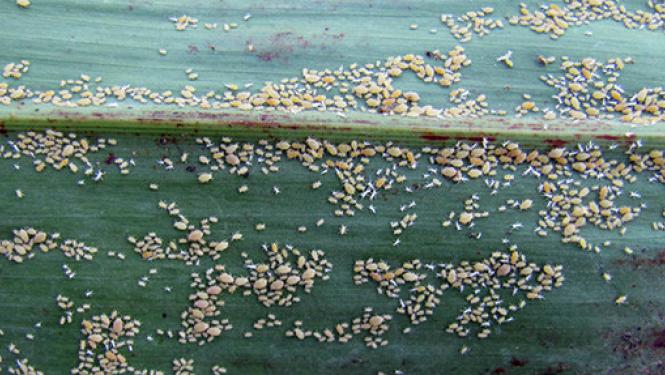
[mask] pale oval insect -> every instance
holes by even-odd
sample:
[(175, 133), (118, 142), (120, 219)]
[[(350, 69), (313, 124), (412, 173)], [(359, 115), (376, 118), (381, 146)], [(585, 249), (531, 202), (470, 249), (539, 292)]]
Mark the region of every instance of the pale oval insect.
[(212, 174), (210, 173), (201, 173), (200, 175), (199, 173), (198, 179), (199, 183), (203, 183), (202, 184), (210, 182), (213, 178)]

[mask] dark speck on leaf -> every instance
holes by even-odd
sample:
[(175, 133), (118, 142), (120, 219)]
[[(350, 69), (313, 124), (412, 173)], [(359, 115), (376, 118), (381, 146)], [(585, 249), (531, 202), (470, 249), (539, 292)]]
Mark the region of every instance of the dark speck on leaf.
[(109, 153), (108, 157), (105, 160), (105, 164), (109, 165), (113, 163), (114, 162), (116, 158), (114, 154), (113, 153)]

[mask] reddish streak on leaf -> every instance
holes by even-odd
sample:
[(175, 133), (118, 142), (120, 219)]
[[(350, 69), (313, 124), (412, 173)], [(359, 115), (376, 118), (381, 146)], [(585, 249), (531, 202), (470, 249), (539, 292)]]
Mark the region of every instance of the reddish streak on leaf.
[(109, 153), (109, 154), (105, 161), (105, 164), (109, 165), (113, 163), (114, 162), (116, 158), (114, 154), (113, 153)]
[(654, 258), (639, 257), (628, 259), (620, 259), (616, 261), (616, 264), (621, 265), (619, 266), (630, 265), (635, 268), (644, 267), (648, 267), (661, 266), (665, 265), (665, 250), (661, 250)]
[(515, 357), (513, 357), (510, 362), (513, 367), (521, 367), (525, 366), (528, 362), (527, 360), (523, 360)]
[(664, 329), (659, 332), (656, 333), (656, 337), (652, 345), (653, 349), (665, 349), (665, 329)]
[(564, 140), (560, 139), (548, 139), (544, 140), (545, 145), (546, 144), (555, 147), (561, 147), (565, 146), (568, 142)]

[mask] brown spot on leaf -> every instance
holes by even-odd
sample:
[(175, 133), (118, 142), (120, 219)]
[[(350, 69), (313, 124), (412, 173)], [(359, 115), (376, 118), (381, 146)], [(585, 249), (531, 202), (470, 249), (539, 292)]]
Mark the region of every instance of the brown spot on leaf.
[(561, 374), (565, 372), (570, 369), (570, 365), (563, 363), (559, 363), (555, 366), (551, 366), (545, 369), (542, 373), (544, 375), (552, 375)]
[(109, 165), (113, 163), (115, 161), (116, 157), (113, 153), (109, 153), (108, 157), (105, 160), (105, 164)]
[(614, 262), (620, 266), (631, 266), (636, 269), (643, 267), (650, 267), (661, 266), (665, 265), (665, 250), (661, 250), (656, 256), (652, 257), (635, 257), (628, 259), (619, 259)]
[(528, 362), (527, 360), (520, 359), (516, 357), (513, 357), (510, 362), (512, 367), (521, 367), (525, 366)]
[(653, 348), (658, 350), (663, 349), (665, 349), (665, 329), (658, 331), (655, 332), (655, 338), (652, 344)]

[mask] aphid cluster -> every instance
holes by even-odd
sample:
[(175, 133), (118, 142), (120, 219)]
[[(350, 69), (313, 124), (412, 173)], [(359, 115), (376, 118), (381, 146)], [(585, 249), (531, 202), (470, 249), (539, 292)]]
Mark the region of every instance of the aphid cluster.
[(480, 211), (479, 198), (475, 193), (474, 195), (464, 201), (464, 210), (457, 215), (456, 211), (451, 211), (446, 219), (442, 222), (442, 226), (446, 228), (450, 226), (454, 223), (457, 230), (461, 230), (464, 227), (471, 228), (475, 225), (474, 220), (477, 219), (489, 217), (489, 211)]
[(604, 64), (592, 58), (585, 58), (578, 62), (563, 57), (560, 69), (565, 74), (557, 77), (551, 74), (541, 76), (541, 81), (559, 91), (552, 97), (557, 101), (556, 110), (563, 116), (577, 120), (581, 120), (589, 118), (610, 119), (617, 118), (621, 121), (638, 124), (653, 124), (663, 120), (665, 113), (665, 92), (662, 87), (644, 88), (635, 93), (627, 94), (618, 81), (626, 64), (632, 63), (633, 59), (611, 58)]
[(57, 248), (61, 250), (66, 257), (75, 259), (77, 261), (84, 260), (91, 261), (98, 250), (94, 247), (88, 246), (81, 242), (74, 240), (65, 240), (59, 243), (60, 233), (49, 234), (31, 227), (27, 227), (13, 230), (14, 238), (11, 240), (4, 240), (0, 241), (0, 255), (4, 256), (10, 261), (17, 263), (22, 263), (26, 259), (31, 259), (36, 254), (34, 250), (39, 250), (46, 253)]
[(176, 30), (178, 31), (182, 31), (186, 30), (190, 28), (196, 28), (198, 25), (198, 19), (185, 15), (178, 17), (174, 17), (170, 19), (174, 24)]
[[(8, 373), (14, 375), (44, 375), (43, 372), (36, 369), (31, 365), (29, 364), (29, 360), (26, 358), (24, 358), (19, 360), (18, 358), (16, 361), (16, 366), (8, 367)], [(22, 0), (17, 0), (17, 2), (22, 2)]]
[[(83, 175), (91, 177), (96, 182), (101, 180), (106, 172), (97, 164), (88, 159), (89, 154), (98, 153), (106, 148), (118, 144), (115, 139), (98, 138), (94, 143), (86, 138), (80, 138), (74, 133), (65, 134), (54, 130), (49, 129), (43, 132), (37, 132), (31, 131), (23, 133), (19, 133), (15, 139), (7, 141), (7, 146), (0, 144), (0, 154), (5, 159), (17, 160), (25, 157), (33, 159), (34, 168), (38, 172), (43, 172), (48, 164), (56, 170), (67, 169), (76, 174), (84, 167)], [(108, 164), (115, 164), (123, 175), (128, 174), (133, 163), (132, 159), (128, 160), (118, 157), (114, 157), (107, 160)], [(0, 98), (2, 95), (2, 84), (0, 84)]]
[[(470, 143), (462, 142), (440, 148), (428, 146), (416, 151), (392, 143), (378, 144), (356, 141), (334, 144), (327, 141), (308, 138), (303, 142), (281, 141), (271, 142), (263, 140), (256, 146), (242, 145), (247, 152), (243, 157), (248, 163), (255, 159), (265, 162), (264, 156), (269, 154), (274, 163), (270, 167), (277, 172), (284, 155), (290, 160), (297, 160), (312, 172), (325, 173), (333, 169), (342, 190), (333, 190), (327, 201), (336, 206), (335, 216), (351, 216), (367, 207), (361, 200), (374, 200), (381, 192), (403, 187), (408, 192), (407, 178), (400, 168), (414, 169), (423, 162), (427, 165), (424, 188), (428, 189), (440, 187), (442, 183), (438, 176), (459, 183), (482, 178), (493, 196), (501, 188), (509, 187), (515, 178), (512, 172), (498, 176), (501, 169), (511, 172), (524, 165), (526, 169), (521, 173), (545, 180), (538, 188), (546, 200), (553, 200), (548, 210), (539, 212), (542, 218), (538, 234), (544, 237), (549, 229), (562, 232), (566, 241), (578, 242), (577, 229), (583, 227), (588, 221), (602, 229), (620, 228), (639, 214), (640, 207), (614, 206), (613, 201), (623, 190), (624, 184), (635, 182), (634, 172), (653, 171), (655, 180), (665, 181), (664, 158), (661, 150), (652, 150), (645, 154), (638, 153), (639, 142), (634, 143), (627, 152), (630, 165), (605, 158), (600, 147), (591, 143), (573, 148), (555, 147), (548, 151), (522, 149), (518, 143), (507, 141), (501, 144), (488, 142)], [(568, 193), (550, 194), (554, 191), (567, 191), (571, 185), (579, 185), (590, 176), (601, 182), (607, 180), (610, 185), (605, 188), (598, 184), (582, 189), (572, 189), (571, 193), (587, 195), (590, 188), (610, 195), (585, 208), (576, 206), (579, 197), (564, 198)], [(466, 203), (467, 208), (455, 222), (458, 227), (473, 226), (474, 218), (487, 216), (486, 212), (478, 211)], [(390, 225), (396, 236), (417, 219), (417, 212), (409, 212), (401, 220)], [(372, 159), (378, 157), (393, 165), (372, 172), (369, 167)], [(526, 210), (534, 203), (531, 199), (519, 203), (519, 209)], [(234, 150), (240, 146), (225, 137), (223, 147), (234, 146)], [(454, 215), (444, 221), (444, 227), (453, 224)], [(339, 230), (342, 235), (348, 233), (348, 226), (342, 225)], [(212, 140), (202, 138), (201, 143), (212, 145)], [(370, 210), (376, 212), (375, 208), (370, 204)]]
[(59, 294), (56, 298), (56, 303), (59, 309), (63, 311), (63, 315), (59, 319), (59, 323), (62, 327), (62, 325), (71, 324), (73, 321), (73, 316), (74, 312), (81, 314), (85, 313), (87, 311), (91, 308), (91, 304), (83, 304), (75, 309), (75, 303), (67, 297)]
[(48, 252), (58, 247), (57, 241), (59, 238), (59, 234), (55, 234), (49, 235), (45, 232), (29, 227), (12, 230), (15, 237), (11, 240), (4, 240), (0, 241), (0, 254), (4, 256), (10, 261), (17, 263), (22, 263), (25, 259), (29, 259), (34, 256), (33, 249), (37, 249), (43, 252)]
[[(429, 105), (419, 106), (420, 95), (413, 91), (403, 91), (393, 86), (393, 81), (405, 72), (413, 72), (417, 78), (427, 83), (436, 83), (443, 87), (449, 87), (461, 80), (461, 69), (471, 64), (462, 47), (457, 46), (446, 53), (431, 50), (428, 54), (437, 64), (426, 63), (424, 57), (412, 54), (388, 58), (364, 65), (352, 64), (347, 68), (318, 70), (303, 69), (302, 76), (284, 79), (278, 83), (266, 82), (258, 91), (241, 91), (237, 85), (226, 84), (227, 91), (199, 93), (196, 87), (188, 85), (176, 93), (170, 90), (159, 92), (144, 87), (91, 85), (88, 79), (63, 81), (59, 90), (33, 90), (24, 86), (11, 86), (6, 83), (0, 84), (0, 103), (7, 104), (30, 99), (36, 104), (49, 103), (59, 106), (77, 107), (96, 106), (117, 106), (119, 102), (129, 99), (142, 104), (149, 103), (179, 106), (194, 106), (203, 109), (227, 109), (232, 108), (246, 111), (256, 109), (267, 111), (278, 110), (294, 113), (306, 110), (343, 112), (354, 110), (397, 115), (436, 117), (456, 117), (472, 110), (474, 115), (488, 114), (487, 104), (478, 101), (478, 105), (444, 109)], [(184, 30), (194, 25), (193, 19), (185, 16), (172, 20)], [(102, 79), (97, 79), (95, 83), (99, 84)]]
[(142, 239), (138, 240), (132, 236), (128, 237), (128, 241), (134, 246), (134, 250), (147, 260), (164, 259), (176, 259), (185, 261), (189, 265), (194, 265), (202, 256), (209, 256), (214, 260), (218, 260), (223, 252), (228, 249), (230, 242), (242, 239), (241, 233), (234, 233), (228, 240), (207, 240), (211, 234), (210, 225), (218, 222), (218, 218), (213, 216), (201, 220), (199, 226), (191, 224), (188, 218), (181, 213), (175, 202), (167, 203), (160, 200), (159, 207), (167, 212), (170, 216), (175, 218), (173, 225), (176, 230), (186, 233), (182, 237), (172, 240), (167, 244), (153, 232), (149, 233)]
[(514, 25), (519, 25), (528, 27), (535, 32), (548, 34), (553, 39), (557, 39), (565, 34), (568, 29), (572, 27), (587, 25), (591, 22), (606, 20), (613, 20), (621, 23), (629, 29), (646, 29), (652, 31), (663, 29), (665, 18), (665, 6), (661, 3), (648, 0), (648, 6), (653, 12), (641, 10), (629, 10), (619, 2), (614, 0), (563, 0), (564, 6), (554, 3), (541, 5), (539, 10), (531, 12), (525, 3), (520, 3), (520, 15), (509, 17), (509, 24)]
[[(592, 245), (579, 235), (579, 229), (590, 223), (601, 229), (612, 230), (622, 227), (636, 218), (640, 213), (642, 207), (618, 206), (614, 203), (622, 192), (625, 182), (634, 182), (633, 168), (622, 163), (605, 160), (600, 149), (595, 146), (588, 147), (580, 145), (579, 150), (569, 150), (562, 148), (551, 149), (546, 156), (542, 155), (538, 158), (554, 163), (545, 165), (540, 171), (550, 179), (539, 185), (539, 189), (547, 201), (547, 209), (539, 211), (541, 218), (538, 223), (541, 229), (537, 233), (544, 237), (549, 229), (563, 234), (563, 242), (578, 243), (582, 249), (592, 249)], [(581, 180), (566, 177), (569, 166), (574, 171), (585, 176), (594, 177), (598, 180), (609, 180), (609, 185), (594, 185), (590, 187), (584, 186)], [(559, 179), (556, 175), (563, 176)]]
[(159, 372), (144, 370), (138, 370), (129, 365), (127, 359), (127, 354), (122, 354), (126, 350), (131, 351), (134, 344), (133, 338), (138, 334), (141, 323), (127, 315), (123, 316), (114, 311), (109, 315), (103, 314), (94, 316), (89, 320), (82, 320), (81, 337), (78, 353), (78, 365), (71, 370), (71, 374), (106, 374), (119, 373), (142, 374), (162, 374)]
[(265, 317), (267, 318), (261, 318), (254, 322), (253, 327), (253, 328), (257, 330), (261, 330), (265, 328), (270, 328), (279, 327), (282, 325), (282, 321), (277, 318), (275, 314), (271, 313), (270, 313)]
[(172, 369), (175, 375), (194, 375), (194, 359), (178, 358), (180, 359), (174, 359)]
[(63, 252), (66, 257), (75, 259), (77, 261), (84, 260), (91, 261), (96, 253), (99, 252), (97, 248), (89, 246), (82, 242), (75, 240), (71, 240), (69, 239), (64, 241), (60, 244), (60, 248)]
[(7, 78), (20, 79), (23, 74), (29, 72), (30, 62), (26, 60), (22, 60), (18, 63), (9, 63), (3, 68), (2, 77)]
[[(323, 252), (319, 250), (312, 250), (307, 258), (298, 249), (290, 247), (279, 249), (278, 244), (274, 243), (264, 249), (268, 259), (263, 263), (256, 263), (248, 258), (244, 263), (249, 272), (246, 276), (234, 275), (225, 271), (225, 267), (220, 264), (207, 270), (204, 279), (197, 274), (192, 275), (194, 279), (192, 285), (196, 291), (189, 297), (191, 304), (181, 315), (183, 329), (179, 333), (179, 340), (182, 344), (198, 342), (200, 346), (211, 341), (233, 327), (226, 318), (219, 320), (220, 310), (225, 304), (220, 295), (224, 292), (231, 293), (242, 291), (245, 296), (254, 294), (262, 304), (268, 307), (276, 304), (280, 306), (289, 306), (300, 301), (300, 297), (295, 294), (300, 287), (307, 293), (312, 289), (316, 278), (327, 279), (326, 273), (331, 271), (332, 265), (328, 263)], [(271, 322), (257, 323), (262, 328), (264, 324), (276, 325), (274, 318)], [(298, 256), (295, 265), (290, 262), (290, 255)]]
[(213, 340), (224, 332), (232, 329), (233, 325), (226, 319), (219, 319), (220, 312), (220, 308), (224, 306), (224, 302), (221, 298), (221, 294), (224, 290), (220, 284), (225, 285), (236, 282), (242, 284), (243, 280), (233, 280), (229, 274), (224, 272), (224, 265), (218, 265), (213, 268), (207, 270), (203, 279), (196, 273), (192, 274), (193, 279), (191, 286), (196, 291), (189, 296), (190, 306), (180, 314), (182, 328), (178, 334), (180, 343), (193, 343), (197, 342), (202, 345)]
[[(456, 322), (449, 325), (448, 331), (463, 336), (469, 335), (468, 324), (476, 324), (484, 328), (476, 335), (480, 338), (486, 338), (492, 331), (488, 328), (493, 324), (502, 324), (514, 320), (509, 314), (524, 307), (527, 302), (523, 299), (517, 302), (520, 295), (525, 295), (527, 300), (541, 299), (544, 293), (561, 286), (564, 280), (561, 266), (545, 265), (541, 267), (533, 263), (527, 263), (526, 258), (513, 247), (509, 252), (494, 252), (491, 257), (478, 262), (462, 261), (458, 265), (448, 264), (424, 264), (418, 259), (404, 263), (398, 268), (391, 267), (387, 262), (370, 260), (357, 260), (354, 266), (354, 281), (356, 285), (367, 283), (370, 279), (378, 284), (377, 292), (393, 299), (399, 299), (399, 306), (395, 309), (398, 314), (406, 315), (412, 324), (416, 325), (425, 322), (434, 312), (440, 301), (440, 296), (449, 288), (456, 289), (460, 292), (469, 291), (466, 297), (468, 305), (458, 317)], [(408, 296), (403, 296), (403, 289), (408, 289)], [(516, 302), (504, 307), (510, 299)]]
[(361, 316), (353, 319), (349, 322), (343, 322), (336, 324), (334, 328), (326, 328), (322, 330), (310, 330), (303, 328), (303, 322), (299, 320), (294, 322), (294, 327), (285, 332), (286, 337), (294, 337), (300, 340), (304, 340), (310, 337), (315, 338), (318, 342), (325, 343), (339, 342), (344, 344), (349, 342), (355, 336), (362, 335), (366, 346), (373, 349), (388, 345), (388, 340), (383, 337), (389, 329), (389, 321), (392, 320), (392, 316), (388, 314), (375, 314), (373, 308), (366, 307)]
[(532, 97), (528, 94), (523, 94), (524, 101), (515, 108), (516, 115), (514, 117), (519, 118), (533, 112), (535, 113), (540, 112), (540, 109), (532, 99)]
[[(316, 279), (327, 280), (332, 269), (332, 265), (325, 257), (325, 253), (321, 250), (312, 250), (307, 253), (301, 253), (299, 249), (287, 244), (281, 250), (277, 242), (263, 248), (266, 260), (258, 263), (251, 259), (245, 259), (244, 266), (249, 272), (245, 278), (247, 282), (242, 285), (225, 284), (231, 294), (239, 286), (244, 295), (255, 294), (260, 302), (268, 307), (274, 305), (289, 306), (300, 301), (300, 297), (296, 295), (298, 289), (302, 289), (305, 293), (309, 293), (313, 287)], [(291, 259), (292, 256), (297, 257), (294, 264)]]
[(450, 14), (442, 14), (440, 18), (441, 22), (449, 28), (452, 35), (462, 43), (471, 41), (474, 34), (480, 37), (487, 35), (495, 29), (500, 29), (504, 27), (503, 22), (499, 19), (495, 19), (487, 17), (493, 13), (494, 9), (490, 7), (486, 7), (479, 10), (469, 11), (460, 16), (456, 17)]

